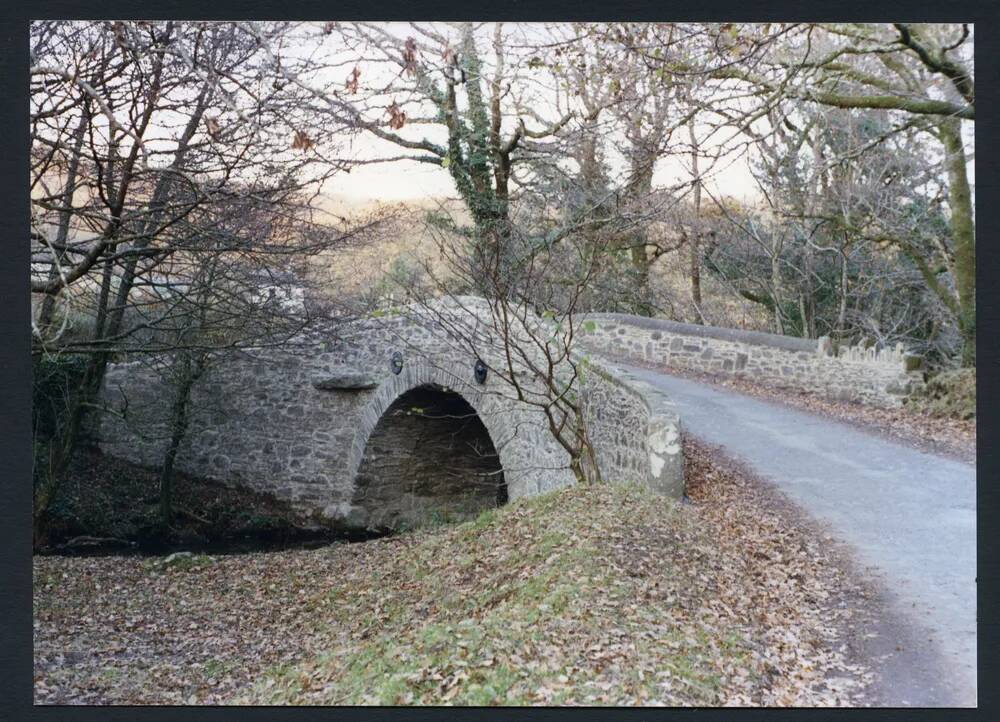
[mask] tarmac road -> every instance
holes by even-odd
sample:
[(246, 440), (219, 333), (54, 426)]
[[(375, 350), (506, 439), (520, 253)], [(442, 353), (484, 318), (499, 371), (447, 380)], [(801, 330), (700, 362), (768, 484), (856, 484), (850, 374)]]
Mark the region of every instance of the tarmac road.
[(870, 653), (888, 656), (873, 667), (880, 677), (875, 687), (880, 704), (888, 706), (977, 706), (976, 569), (976, 469), (973, 465), (919, 451), (861, 431), (853, 426), (718, 387), (614, 361), (630, 374), (668, 393), (680, 414), (682, 430), (710, 444), (718, 445), (782, 491), (792, 501), (829, 528), (884, 585), (895, 620), (887, 619)]

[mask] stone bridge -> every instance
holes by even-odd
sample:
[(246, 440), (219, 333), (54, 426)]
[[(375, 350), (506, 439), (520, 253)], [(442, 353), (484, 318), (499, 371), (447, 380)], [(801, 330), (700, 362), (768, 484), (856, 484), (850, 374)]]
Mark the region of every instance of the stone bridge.
[[(512, 325), (481, 299), (465, 297), (315, 331), (280, 349), (255, 348), (210, 366), (192, 389), (188, 431), (176, 461), (179, 471), (270, 494), (319, 522), (354, 529), (396, 529), (436, 519), (465, 519), (482, 509), (575, 483), (567, 450), (559, 443), (541, 406), (552, 397), (538, 372), (554, 356), (554, 374), (565, 382), (578, 372), (571, 394), (579, 406), (603, 480), (640, 482), (671, 497), (681, 497), (684, 487), (679, 420), (668, 398), (623, 370), (576, 354), (571, 361), (541, 350), (556, 331), (536, 315)], [(170, 358), (154, 363), (123, 363), (109, 368), (103, 392), (106, 409), (96, 429), (103, 452), (151, 467), (161, 466), (169, 435), (167, 420), (175, 391), (170, 381)]]

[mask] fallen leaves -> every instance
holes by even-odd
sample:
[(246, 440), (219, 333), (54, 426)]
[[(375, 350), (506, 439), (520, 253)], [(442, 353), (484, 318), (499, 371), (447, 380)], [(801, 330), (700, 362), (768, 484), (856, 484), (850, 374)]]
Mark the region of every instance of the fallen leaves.
[(35, 558), (35, 698), (37, 703), (350, 704), (856, 705), (868, 678), (839, 648), (851, 605), (839, 606), (850, 583), (824, 555), (824, 540), (795, 527), (757, 495), (756, 487), (705, 449), (687, 441), (692, 506), (680, 506), (632, 485), (580, 487), (514, 503), (474, 522), (356, 544), (338, 544), (319, 549), (198, 557), (197, 564), (153, 565), (138, 557)]

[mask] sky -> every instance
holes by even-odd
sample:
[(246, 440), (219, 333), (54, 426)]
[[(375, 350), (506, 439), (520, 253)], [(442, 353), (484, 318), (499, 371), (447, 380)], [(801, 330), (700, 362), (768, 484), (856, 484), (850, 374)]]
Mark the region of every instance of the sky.
[[(341, 198), (362, 201), (416, 201), (432, 198), (453, 197), (457, 194), (447, 169), (424, 163), (400, 161), (391, 163), (357, 166), (349, 174), (332, 179), (325, 188), (327, 194)], [(760, 203), (763, 198), (750, 172), (746, 155), (732, 155), (721, 159), (705, 178), (703, 184), (707, 191), (716, 197), (729, 197), (746, 204)], [(668, 187), (692, 178), (685, 155), (669, 155), (659, 162), (654, 173), (654, 186)], [(528, 23), (506, 25), (507, 30), (514, 30), (510, 43), (551, 39), (552, 26)], [(375, 157), (379, 150), (378, 140), (359, 138), (354, 140), (357, 157)], [(974, 178), (974, 123), (963, 123), (963, 132), (970, 155), (969, 161), (970, 181)], [(387, 23), (382, 26), (401, 39), (413, 33), (407, 24)], [(491, 47), (486, 25), (476, 31), (484, 33), (481, 45), (484, 50)], [(545, 102), (547, 98), (544, 89), (535, 101)], [(699, 136), (704, 137), (712, 132), (707, 130)], [(516, 53), (508, 56), (511, 61)]]
[[(334, 177), (324, 184), (324, 195), (334, 198), (365, 203), (373, 201), (403, 202), (454, 197), (458, 194), (446, 168), (410, 161), (357, 165), (350, 172)], [(746, 155), (721, 158), (704, 180), (704, 187), (715, 197), (728, 197), (751, 205), (763, 198), (748, 168)], [(335, 40), (320, 31), (321, 24), (307, 23), (302, 26), (304, 42), (285, 50), (290, 56), (304, 59), (318, 51), (317, 40), (331, 61), (346, 62), (328, 75), (321, 73), (319, 79), (340, 86), (349, 66), (356, 62), (357, 54), (331, 47)], [(672, 154), (661, 159), (654, 172), (654, 186), (668, 187), (691, 179), (687, 156)], [(539, 24), (517, 23), (504, 26), (514, 33), (508, 37), (513, 45), (508, 50), (508, 64), (518, 57), (512, 48), (519, 42), (530, 41), (537, 42), (551, 37), (552, 27)], [(364, 160), (377, 157), (387, 151), (395, 156), (399, 149), (366, 135), (353, 137), (349, 154)], [(442, 127), (408, 126), (400, 133), (414, 138), (424, 136), (440, 143), (444, 142)], [(551, 90), (532, 85), (535, 104), (554, 106), (556, 99)], [(380, 26), (401, 39), (415, 32), (407, 24), (387, 23)], [(974, 147), (974, 123), (963, 123), (963, 130), (969, 148)], [(484, 25), (481, 45), (484, 50), (490, 48), (490, 28)], [(364, 74), (366, 81), (379, 73), (366, 67)], [(505, 119), (506, 134), (510, 132), (511, 117)], [(697, 134), (704, 138), (712, 132), (707, 128)], [(557, 117), (561, 111), (553, 110), (546, 115)], [(443, 24), (428, 24), (438, 30), (443, 30)], [(609, 158), (614, 173), (614, 158)], [(969, 171), (975, 168), (972, 160)]]
[[(324, 185), (325, 194), (339, 198), (360, 201), (407, 201), (457, 196), (453, 181), (446, 168), (410, 161), (355, 166), (350, 173), (333, 179)], [(744, 158), (735, 156), (720, 161), (705, 180), (704, 185), (711, 193), (750, 202), (761, 198)], [(317, 33), (319, 25), (308, 24), (301, 26), (302, 40), (297, 47), (286, 49), (290, 55), (305, 58), (317, 52), (317, 40), (323, 48), (319, 53), (334, 62), (349, 64), (339, 66), (334, 74), (319, 73), (312, 81), (342, 83), (341, 78), (358, 56), (337, 47), (334, 38)], [(523, 44), (550, 42), (564, 32), (573, 35), (567, 24), (509, 23), (504, 25), (507, 67), (524, 60)], [(556, 119), (564, 112), (552, 89), (538, 82), (529, 71), (523, 76), (521, 87), (532, 96), (535, 107), (546, 106), (541, 114)], [(669, 186), (691, 179), (685, 158), (671, 156), (659, 161), (654, 173), (654, 185)], [(351, 140), (351, 155), (366, 159), (375, 158), (382, 154), (397, 155), (400, 149), (363, 134)], [(476, 29), (486, 76), (492, 72), (492, 23), (484, 23)], [(425, 137), (435, 142), (444, 143), (443, 127), (406, 126), (399, 134), (412, 139)], [(372, 65), (363, 60), (359, 63), (364, 81), (371, 83), (374, 76), (390, 84), (397, 70)], [(383, 23), (379, 27), (396, 37), (401, 48), (404, 38), (417, 34), (408, 23)], [(444, 35), (451, 35), (447, 23), (423, 23), (422, 25)], [(504, 119), (504, 135), (509, 134), (513, 116)], [(424, 39), (421, 35), (421, 52), (432, 53), (432, 47), (423, 48)], [(706, 128), (698, 134), (704, 138), (712, 132)], [(610, 157), (611, 168), (615, 170), (616, 160)], [(703, 172), (707, 161), (702, 160)]]
[[(327, 183), (324, 189), (326, 195), (364, 202), (373, 200), (404, 201), (455, 196), (457, 192), (447, 169), (410, 161), (396, 162), (362, 166), (352, 169), (351, 173), (338, 176)], [(743, 158), (732, 158), (722, 163), (705, 185), (713, 194), (732, 197), (742, 201), (753, 201), (761, 196)], [(681, 159), (672, 158), (660, 162), (654, 175), (654, 184), (667, 186), (690, 176)]]

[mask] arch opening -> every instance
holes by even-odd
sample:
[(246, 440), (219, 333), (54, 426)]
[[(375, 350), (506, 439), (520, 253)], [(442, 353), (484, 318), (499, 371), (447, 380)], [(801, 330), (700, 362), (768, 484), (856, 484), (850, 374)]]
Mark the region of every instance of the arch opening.
[(507, 489), (498, 453), (487, 429), (473, 407), (460, 395), (435, 384), (427, 384), (412, 389), (400, 395), (384, 412), (368, 439), (356, 478), (353, 506), (364, 510), (365, 526), (370, 530), (388, 532), (440, 521), (459, 521), (474, 517), (482, 511), (507, 503)]

